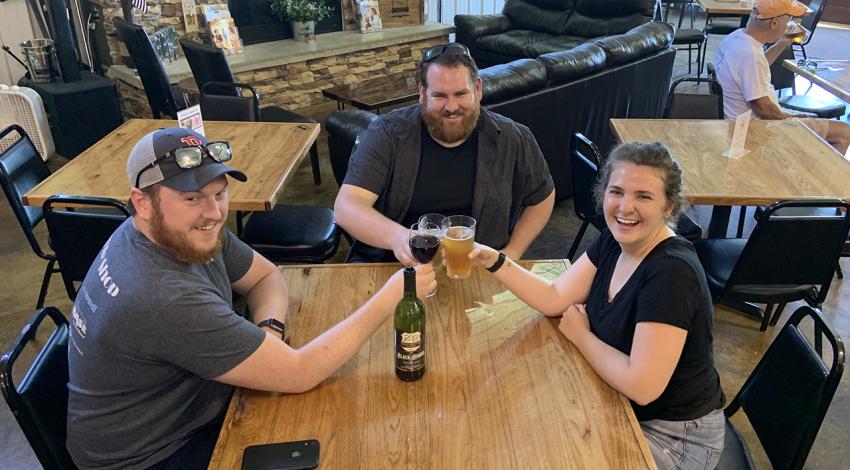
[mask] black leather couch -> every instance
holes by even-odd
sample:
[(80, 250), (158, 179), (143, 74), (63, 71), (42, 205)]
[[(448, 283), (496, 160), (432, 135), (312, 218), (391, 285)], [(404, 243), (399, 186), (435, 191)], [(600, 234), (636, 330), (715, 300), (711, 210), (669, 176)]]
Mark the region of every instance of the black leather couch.
[[(671, 80), (675, 50), (671, 48), (674, 31), (672, 25), (654, 22), (622, 35), (606, 38), (594, 43), (584, 44), (566, 51), (544, 54), (535, 59), (521, 59), (479, 70), (484, 86), (482, 105), (488, 109), (528, 126), (533, 133), (548, 163), (555, 183), (558, 201), (572, 195), (570, 168), (570, 141), (574, 132), (580, 132), (592, 139), (605, 154), (614, 143), (608, 122), (610, 118), (660, 118)], [(354, 140), (377, 116), (364, 111), (335, 111), (326, 121), (331, 162), (338, 182), (343, 179)]]
[(543, 54), (567, 50), (588, 42), (592, 43), (606, 37), (623, 34), (634, 28), (651, 21), (656, 0), (507, 0), (501, 14), (491, 15), (455, 15), (456, 41), (467, 46), (480, 67), (509, 62), (519, 58), (536, 58)]

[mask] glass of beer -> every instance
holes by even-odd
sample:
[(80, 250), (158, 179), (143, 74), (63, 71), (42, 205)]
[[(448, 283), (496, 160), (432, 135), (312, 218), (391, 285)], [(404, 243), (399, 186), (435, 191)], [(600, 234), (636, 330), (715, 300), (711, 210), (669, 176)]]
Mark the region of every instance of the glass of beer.
[(803, 26), (793, 19), (789, 20), (785, 29), (784, 34), (787, 38), (791, 40), (796, 44), (801, 44), (806, 38), (808, 32)]
[(473, 247), (476, 225), (476, 221), (472, 217), (466, 216), (450, 216), (443, 219), (442, 226), (444, 232), (443, 245), (446, 251), (446, 257), (444, 260), (447, 270), (447, 275), (453, 279), (465, 279), (469, 277), (471, 273), (472, 264), (468, 256)]
[[(411, 226), (409, 234), (409, 247), (413, 256), (419, 263), (424, 264), (431, 262), (439, 249), (441, 242), (443, 232), (440, 225), (425, 223), (416, 223)], [(426, 294), (426, 297), (430, 297), (436, 294), (436, 288)]]
[[(423, 214), (418, 220), (419, 225), (426, 224), (433, 224), (439, 227), (441, 232), (439, 236), (441, 241), (443, 237), (442, 222), (445, 217), (443, 214), (433, 213)], [(439, 271), (442, 267), (442, 256), (437, 254), (432, 260), (432, 264), (435, 272)]]

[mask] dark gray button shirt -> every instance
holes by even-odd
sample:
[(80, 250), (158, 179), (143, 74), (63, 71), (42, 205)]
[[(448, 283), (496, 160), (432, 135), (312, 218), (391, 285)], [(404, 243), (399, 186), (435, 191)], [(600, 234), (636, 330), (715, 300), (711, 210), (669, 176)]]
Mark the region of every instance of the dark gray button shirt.
[[(539, 204), (554, 191), (554, 185), (546, 162), (529, 128), (505, 117), (482, 108), (476, 131), (478, 135), (478, 149), (472, 215), (477, 220), (476, 241), (499, 249), (507, 244), (522, 210), (528, 206)], [(422, 123), (419, 104), (393, 111), (376, 120), (361, 134), (359, 143), (352, 155), (344, 183), (363, 188), (378, 195), (374, 208), (386, 217), (400, 223), (406, 214), (411, 200), (420, 165), (422, 134)], [(349, 255), (351, 261), (381, 261), (388, 252), (356, 241)]]

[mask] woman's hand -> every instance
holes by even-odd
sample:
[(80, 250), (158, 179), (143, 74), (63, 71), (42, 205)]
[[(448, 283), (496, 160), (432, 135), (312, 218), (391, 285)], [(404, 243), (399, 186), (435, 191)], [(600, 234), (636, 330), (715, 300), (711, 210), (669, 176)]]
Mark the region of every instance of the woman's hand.
[(467, 255), (473, 264), (485, 268), (490, 268), (498, 260), (499, 252), (491, 247), (477, 243), (473, 243), (473, 250)]
[(590, 327), (584, 304), (572, 304), (563, 315), (559, 325), (559, 329), (569, 341), (578, 346), (581, 340), (586, 334), (590, 332)]

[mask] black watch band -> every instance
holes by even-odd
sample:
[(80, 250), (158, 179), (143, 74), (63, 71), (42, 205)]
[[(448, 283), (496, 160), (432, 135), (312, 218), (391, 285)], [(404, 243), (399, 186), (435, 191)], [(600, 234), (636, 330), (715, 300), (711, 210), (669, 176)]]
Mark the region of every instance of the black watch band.
[(285, 324), (282, 322), (274, 318), (269, 318), (258, 323), (257, 326), (261, 328), (264, 327), (269, 327), (273, 330), (280, 333), (282, 339), (285, 337)]
[(490, 267), (486, 268), (489, 272), (494, 273), (498, 271), (502, 266), (506, 260), (506, 256), (503, 252), (499, 251), (499, 256), (496, 262)]

